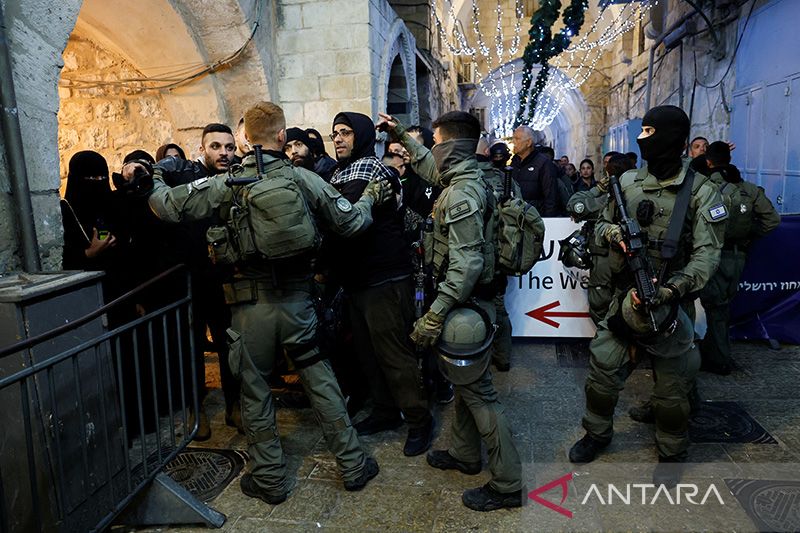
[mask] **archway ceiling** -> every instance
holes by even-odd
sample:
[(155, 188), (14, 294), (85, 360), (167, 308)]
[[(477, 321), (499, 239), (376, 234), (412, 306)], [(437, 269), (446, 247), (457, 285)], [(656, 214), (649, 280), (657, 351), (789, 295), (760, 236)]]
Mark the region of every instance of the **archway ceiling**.
[(177, 68), (207, 63), (207, 59), (203, 57), (188, 30), (187, 23), (167, 0), (142, 0), (119, 2), (113, 2), (105, 0), (84, 0), (75, 29), (77, 33), (112, 51), (131, 62), (139, 71), (148, 76), (156, 76), (167, 71), (173, 71)]

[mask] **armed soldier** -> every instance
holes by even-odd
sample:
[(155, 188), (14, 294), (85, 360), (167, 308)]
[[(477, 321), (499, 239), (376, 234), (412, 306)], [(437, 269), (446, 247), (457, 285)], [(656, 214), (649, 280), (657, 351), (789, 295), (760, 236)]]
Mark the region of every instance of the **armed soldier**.
[[(571, 218), (577, 222), (586, 221), (580, 233), (585, 236), (586, 248), (591, 264), (589, 269), (588, 290), (589, 310), (593, 322), (598, 325), (607, 313), (614, 291), (612, 284), (612, 265), (607, 241), (595, 239), (595, 225), (608, 201), (608, 176), (613, 175), (618, 178), (626, 171), (632, 168), (628, 158), (619, 154), (610, 157), (603, 176), (591, 189), (574, 193), (567, 204), (567, 211)], [(568, 250), (563, 256), (567, 266), (585, 267), (585, 258), (571, 258), (570, 254), (581, 253), (576, 250)], [(621, 257), (617, 256), (618, 264), (616, 270), (621, 267)]]
[[(344, 479), (345, 490), (360, 490), (380, 471), (376, 461), (365, 454), (348, 417), (344, 400), (329, 365), (316, 343), (317, 320), (311, 298), (312, 262), (319, 240), (316, 224), (322, 224), (342, 235), (356, 235), (372, 224), (371, 208), (389, 198), (391, 192), (384, 182), (371, 182), (354, 205), (312, 172), (293, 166), (282, 151), (285, 143), (285, 116), (280, 106), (264, 101), (245, 112), (245, 132), (248, 143), (258, 149), (244, 157), (239, 175), (207, 177), (171, 189), (157, 176), (148, 203), (160, 218), (174, 222), (218, 215), (224, 224), (208, 229), (209, 247), (216, 262), (231, 264), (235, 272), (232, 281), (224, 286), (227, 301), (232, 307), (232, 326), (229, 330), (230, 364), (242, 387), (242, 412), (253, 469), (241, 479), (242, 493), (274, 505), (284, 502), (291, 488), (286, 475), (286, 462), (279, 439), (272, 396), (267, 380), (277, 358), (285, 352), (294, 362), (330, 450), (335, 456)], [(125, 179), (134, 179), (131, 171)], [(265, 149), (261, 158), (261, 144)]]
[(444, 188), (434, 207), (432, 232), (426, 235), (426, 257), (432, 263), (434, 280), (437, 284), (437, 295), (426, 314), (415, 323), (411, 337), (420, 347), (434, 347), (441, 370), (455, 386), (455, 415), (451, 448), (428, 453), (427, 461), (433, 467), (445, 470), (453, 469), (469, 475), (481, 472), (481, 439), (486, 443), (492, 479), (485, 486), (465, 491), (462, 496), (463, 503), (472, 510), (485, 511), (522, 506), (521, 462), (489, 371), (489, 348), (493, 340), (495, 312), (495, 248), (493, 230), (484, 218), (494, 199), (488, 190), (474, 156), (481, 129), (477, 119), (468, 113), (455, 111), (442, 116), (433, 123), (435, 144), (430, 151), (412, 139), (401, 125), (390, 116), (381, 114), (380, 127), (392, 128), (411, 155), (411, 163), (417, 173), (429, 183)]
[(626, 172), (620, 180), (611, 182), (616, 197), (605, 208), (596, 228), (597, 236), (610, 243), (612, 256), (625, 255), (627, 268), (615, 273), (615, 293), (608, 312), (591, 344), (590, 372), (586, 382), (586, 410), (582, 424), (588, 433), (570, 449), (569, 458), (574, 463), (589, 463), (612, 439), (614, 413), (619, 393), (638, 359), (647, 354), (651, 355), (655, 377), (653, 397), (659, 463), (654, 472), (654, 483), (673, 487), (680, 478), (688, 450), (689, 391), (699, 365), (699, 357), (693, 346), (693, 324), (683, 307), (691, 304), (690, 295), (704, 286), (718, 265), (727, 211), (717, 188), (707, 177), (691, 171), (681, 157), (689, 131), (689, 119), (681, 109), (673, 106), (661, 106), (646, 112), (638, 142), (648, 168)]
[(736, 167), (731, 165), (730, 144), (718, 141), (709, 144), (705, 152), (706, 163), (712, 174), (711, 178), (719, 185), (720, 191), (730, 210), (719, 267), (700, 294), (700, 300), (705, 310), (708, 328), (705, 337), (699, 346), (702, 360), (701, 370), (723, 375), (729, 374), (734, 366), (730, 352), (729, 328), (730, 304), (737, 291), (739, 280), (745, 265), (748, 250), (753, 241), (767, 234), (779, 225), (780, 217), (765, 194), (764, 189), (744, 180)]

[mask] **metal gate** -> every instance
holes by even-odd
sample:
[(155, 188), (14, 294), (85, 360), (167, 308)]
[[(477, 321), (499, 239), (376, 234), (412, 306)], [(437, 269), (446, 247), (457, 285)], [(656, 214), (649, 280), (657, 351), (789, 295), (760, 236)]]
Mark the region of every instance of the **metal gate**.
[[(0, 350), (0, 401), (6, 414), (14, 420), (1, 430), (14, 437), (4, 439), (0, 467), (0, 531), (74, 531), (103, 530), (124, 512), (125, 523), (168, 523), (186, 521), (221, 526), (225, 517), (205, 506), (159, 471), (191, 441), (197, 430), (197, 420), (190, 424), (190, 412), (198, 412), (198, 392), (192, 332), (191, 291), (189, 276), (183, 266), (176, 266), (110, 303), (78, 319)], [(141, 292), (165, 286), (186, 287), (182, 295), (152, 312), (128, 321), (119, 320), (119, 310), (129, 306)], [(111, 321), (109, 328), (56, 353), (48, 349), (54, 339), (79, 338), (77, 331), (90, 323), (97, 324), (100, 317)]]

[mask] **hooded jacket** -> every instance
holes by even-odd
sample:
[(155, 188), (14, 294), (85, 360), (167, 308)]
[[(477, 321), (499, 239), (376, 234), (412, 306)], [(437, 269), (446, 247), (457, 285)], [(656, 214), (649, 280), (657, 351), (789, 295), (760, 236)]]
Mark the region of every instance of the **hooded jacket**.
[(335, 235), (326, 236), (323, 246), (323, 256), (335, 279), (347, 289), (359, 289), (409, 277), (413, 270), (410, 250), (404, 238), (404, 221), (400, 183), (397, 173), (380, 162), (375, 155), (375, 131), (371, 118), (359, 113), (343, 112), (334, 117), (334, 125), (342, 123), (354, 130), (354, 148), (349, 158), (341, 159), (330, 182), (349, 202), (357, 202), (368, 183), (373, 180), (389, 179), (398, 195), (380, 206), (373, 207), (373, 224), (363, 233), (353, 238), (346, 239)]

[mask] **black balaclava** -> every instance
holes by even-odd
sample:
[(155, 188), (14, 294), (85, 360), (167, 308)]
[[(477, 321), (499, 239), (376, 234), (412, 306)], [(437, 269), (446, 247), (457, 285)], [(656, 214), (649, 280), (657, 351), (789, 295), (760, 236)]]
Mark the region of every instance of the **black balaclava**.
[[(112, 192), (109, 183), (109, 173), (106, 160), (99, 153), (92, 151), (81, 151), (73, 155), (69, 162), (65, 197), (87, 234), (91, 235), (93, 226), (95, 226), (98, 218), (102, 218), (109, 207)], [(91, 180), (86, 178), (102, 176), (100, 180)]]
[(367, 116), (363, 114), (354, 112), (340, 112), (334, 118), (332, 128), (339, 124), (343, 124), (351, 128), (354, 132), (354, 140), (353, 149), (349, 158), (339, 159), (339, 168), (343, 168), (352, 162), (365, 157), (375, 156), (375, 152), (374, 147), (376, 138), (374, 125), (371, 119)]
[[(308, 145), (311, 151), (317, 159), (323, 156), (326, 156), (327, 154), (322, 136), (317, 129), (309, 128), (305, 130), (305, 132), (310, 140)], [(313, 132), (314, 137), (310, 136)]]
[(650, 126), (655, 128), (655, 133), (649, 137), (637, 139), (642, 158), (647, 161), (648, 172), (660, 180), (674, 177), (679, 171), (682, 165), (682, 155), (688, 136), (691, 122), (683, 110), (675, 106), (656, 106), (649, 110), (642, 119), (642, 126)]

